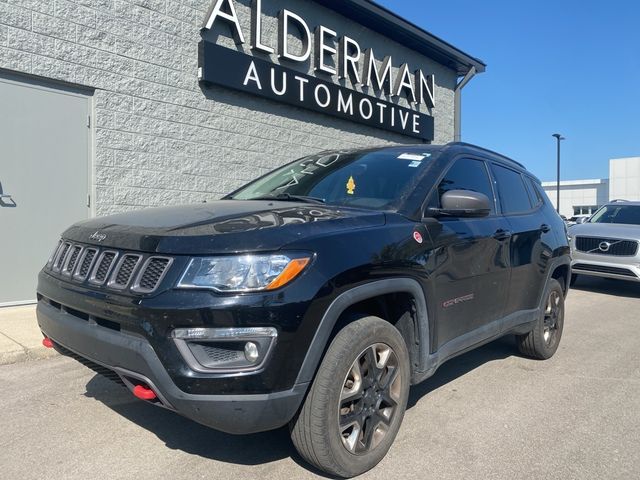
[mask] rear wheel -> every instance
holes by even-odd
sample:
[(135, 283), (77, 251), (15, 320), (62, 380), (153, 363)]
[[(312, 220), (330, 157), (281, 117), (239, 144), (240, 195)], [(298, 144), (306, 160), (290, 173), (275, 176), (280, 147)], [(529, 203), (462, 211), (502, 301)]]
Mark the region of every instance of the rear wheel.
[(564, 319), (564, 292), (559, 282), (555, 279), (550, 279), (545, 296), (545, 301), (542, 313), (533, 330), (526, 334), (517, 337), (519, 349), (522, 354), (539, 359), (547, 359), (552, 357), (557, 350), (562, 335)]
[(410, 377), (408, 352), (404, 339), (394, 326), (377, 317), (364, 317), (348, 325), (338, 333), (328, 349), (306, 399), (297, 417), (292, 421), (291, 434), (294, 445), (305, 460), (327, 473), (343, 477), (352, 477), (368, 471), (383, 459), (395, 438), (403, 418), (408, 397)]

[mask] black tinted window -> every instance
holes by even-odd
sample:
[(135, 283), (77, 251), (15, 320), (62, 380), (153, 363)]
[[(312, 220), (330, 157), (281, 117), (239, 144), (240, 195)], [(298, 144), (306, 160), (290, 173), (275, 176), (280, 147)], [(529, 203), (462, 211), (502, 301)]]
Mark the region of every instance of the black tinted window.
[(484, 194), (489, 198), (493, 213), (494, 210), (493, 205), (493, 192), (486, 168), (484, 162), (470, 159), (460, 159), (455, 162), (439, 185), (438, 190), (438, 200), (446, 192), (450, 190), (468, 190)]
[(541, 192), (539, 187), (534, 180), (529, 177), (525, 177), (527, 185), (529, 188), (530, 194), (534, 204), (536, 207), (544, 203), (544, 199)]
[(636, 205), (613, 204), (605, 206), (597, 212), (594, 215), (590, 220), (590, 223), (611, 223), (635, 225), (640, 225), (640, 206)]
[(521, 174), (513, 170), (496, 165), (492, 165), (492, 170), (496, 179), (498, 193), (504, 214), (508, 214), (524, 212), (533, 208), (523, 181)]

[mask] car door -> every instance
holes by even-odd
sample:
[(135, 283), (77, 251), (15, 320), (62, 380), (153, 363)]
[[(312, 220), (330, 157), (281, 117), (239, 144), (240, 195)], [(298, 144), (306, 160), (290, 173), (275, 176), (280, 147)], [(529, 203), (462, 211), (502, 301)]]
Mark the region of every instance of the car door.
[(481, 218), (461, 218), (453, 217), (425, 218), (425, 225), (434, 245), (428, 257), (427, 267), (431, 280), (431, 298), (435, 298), (434, 345), (439, 349), (451, 342), (450, 347), (455, 351), (499, 333), (498, 320), (502, 317), (506, 299), (507, 285), (509, 277), (508, 256), (508, 226), (496, 210), (495, 197), (486, 162), (479, 159), (462, 157), (455, 160), (429, 198), (428, 205), (438, 208), (441, 196), (448, 190), (470, 190), (485, 194), (492, 201), (492, 209), (489, 216)]
[(544, 203), (537, 192), (531, 192), (532, 186), (526, 187), (527, 178), (520, 172), (502, 165), (491, 163), (491, 169), (502, 212), (508, 223), (511, 236), (509, 251), (509, 262), (511, 266), (511, 275), (505, 309), (505, 317), (521, 311), (537, 309), (544, 284), (547, 265), (552, 256), (552, 251), (545, 240), (546, 235), (552, 235), (550, 226), (545, 221), (542, 208)]

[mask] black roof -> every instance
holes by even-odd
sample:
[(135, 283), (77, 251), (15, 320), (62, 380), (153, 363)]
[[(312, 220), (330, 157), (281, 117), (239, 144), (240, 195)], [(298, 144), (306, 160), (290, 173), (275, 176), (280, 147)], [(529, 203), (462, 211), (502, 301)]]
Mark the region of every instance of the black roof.
[(519, 162), (508, 157), (504, 155), (489, 149), (472, 144), (463, 142), (452, 142), (445, 145), (445, 147), (453, 148), (457, 147), (461, 147), (467, 150), (475, 150), (487, 154), (487, 153), (507, 163), (513, 164), (523, 170), (527, 170), (525, 166)]
[(444, 65), (456, 71), (458, 75), (466, 75), (474, 66), (478, 73), (485, 72), (486, 64), (480, 60), (467, 54), (448, 43), (371, 0), (314, 0), (318, 3), (360, 23), (371, 29), (439, 62)]

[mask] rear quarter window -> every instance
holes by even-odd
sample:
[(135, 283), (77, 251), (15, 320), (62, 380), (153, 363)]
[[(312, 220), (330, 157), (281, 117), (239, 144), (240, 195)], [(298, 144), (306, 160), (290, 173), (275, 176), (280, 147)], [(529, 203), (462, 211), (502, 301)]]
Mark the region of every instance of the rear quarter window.
[(529, 190), (530, 196), (534, 206), (536, 208), (544, 204), (545, 202), (543, 194), (541, 191), (541, 188), (531, 177), (525, 176), (525, 182)]

